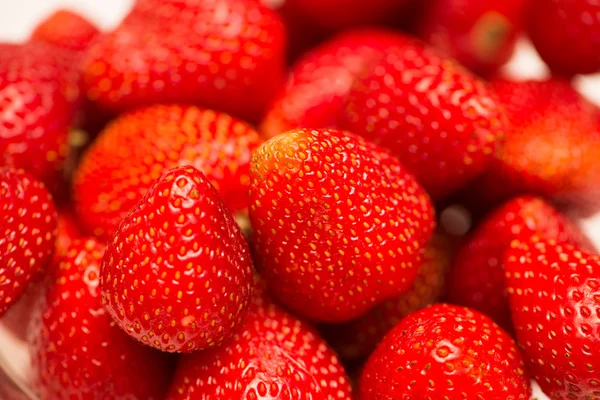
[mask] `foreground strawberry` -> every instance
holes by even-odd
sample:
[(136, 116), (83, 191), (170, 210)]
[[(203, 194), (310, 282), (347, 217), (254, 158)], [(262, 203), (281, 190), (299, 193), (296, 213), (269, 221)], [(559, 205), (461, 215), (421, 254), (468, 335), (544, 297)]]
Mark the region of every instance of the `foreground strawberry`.
[(50, 195), (42, 183), (30, 175), (22, 171), (8, 168), (0, 168), (0, 207), (3, 217), (2, 231), (0, 237), (0, 316), (4, 314), (9, 307), (18, 300), (34, 277), (47, 266), (51, 259), (54, 249), (54, 243), (56, 236), (57, 218), (55, 206)]
[(401, 398), (422, 399), (496, 399), (529, 400), (531, 392), (521, 356), (513, 340), (489, 318), (470, 309), (442, 304), (438, 304), (413, 313), (404, 319), (387, 334), (365, 365), (360, 382), (360, 399), (392, 400)]
[(467, 240), (453, 260), (448, 286), (448, 298), (450, 302), (473, 308), (489, 316), (504, 329), (512, 330), (512, 326), (508, 301), (506, 297), (504, 281), (504, 258), (514, 240), (525, 240), (536, 234), (548, 239), (552, 239), (565, 243), (592, 246), (577, 227), (569, 220), (540, 197), (522, 196), (507, 202), (485, 218)]
[(155, 105), (122, 115), (105, 129), (84, 156), (75, 174), (74, 183), (77, 214), (83, 227), (89, 232), (104, 238), (108, 238), (128, 212), (142, 197), (154, 182), (165, 170), (181, 165), (192, 165), (201, 170), (216, 188), (227, 206), (234, 212), (244, 211), (248, 203), (249, 166), (252, 151), (260, 144), (260, 138), (257, 132), (248, 125), (226, 114), (189, 106), (169, 106)]
[(595, 399), (600, 397), (600, 390), (598, 378), (598, 360), (600, 356), (600, 258), (570, 245), (562, 245), (552, 241), (534, 239), (527, 242), (516, 242), (507, 257), (506, 279), (512, 315), (518, 342), (524, 351), (529, 370), (544, 392), (553, 399)]
[(414, 175), (434, 199), (439, 199), (459, 189), (482, 172), (493, 159), (493, 155), (505, 130), (504, 117), (501, 108), (484, 82), (475, 77), (459, 65), (419, 42), (406, 39), (405, 43), (386, 49), (385, 56), (365, 70), (360, 79), (356, 80), (346, 100), (345, 111), (342, 116), (341, 127), (347, 129), (391, 150)]
[(97, 27), (81, 15), (69, 10), (62, 9), (56, 11), (38, 24), (31, 36), (31, 40), (42, 41), (59, 47), (67, 50), (79, 52), (85, 51), (90, 44), (100, 33)]
[(235, 0), (140, 0), (126, 19), (114, 32), (106, 35), (91, 47), (84, 63), (84, 75), (88, 98), (105, 109), (120, 111), (143, 105), (168, 102), (191, 103), (222, 110), (249, 120), (258, 120), (283, 79), (285, 52), (285, 31), (277, 15), (257, 1)]
[(229, 341), (219, 348), (182, 356), (179, 362), (167, 400), (228, 399), (300, 399), (351, 400), (350, 381), (337, 357), (327, 344), (309, 324), (284, 311), (259, 293), (255, 295), (246, 320)]
[(355, 135), (337, 130), (318, 130), (298, 129), (272, 138), (255, 151), (251, 165), (250, 213), (257, 266), (279, 299), (291, 309), (312, 319), (324, 322), (343, 322), (359, 316), (378, 303), (408, 291), (418, 272), (420, 251), (432, 234), (434, 224), (433, 209), (428, 197), (410, 174), (387, 152)]
[(164, 351), (175, 352), (189, 352), (221, 344), (241, 322), (246, 313), (253, 286), (253, 267), (246, 241), (230, 213), (204, 175), (191, 166), (172, 169), (156, 182), (122, 222), (109, 242), (102, 267), (100, 282), (103, 302), (107, 310), (124, 330), (137, 340)]
[(49, 281), (49, 285), (43, 294), (32, 322), (29, 341), (33, 364), (35, 386), (42, 400), (81, 399), (101, 398), (106, 399), (148, 399), (163, 400), (171, 373), (171, 363), (169, 357), (137, 343), (122, 332), (102, 307), (98, 285), (101, 262), (105, 247), (92, 239), (74, 241), (57, 268), (57, 276)]

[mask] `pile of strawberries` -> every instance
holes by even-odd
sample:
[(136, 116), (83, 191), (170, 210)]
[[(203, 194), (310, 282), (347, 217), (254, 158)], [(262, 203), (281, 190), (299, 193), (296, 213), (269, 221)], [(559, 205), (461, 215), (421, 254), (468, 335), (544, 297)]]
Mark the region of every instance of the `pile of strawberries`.
[[(600, 2), (589, 0), (139, 0), (115, 30), (102, 33), (82, 16), (60, 10), (39, 25), (26, 43), (0, 43), (0, 313), (3, 323), (26, 341), (31, 352), (33, 387), (41, 400), (81, 399), (228, 400), (379, 400), (530, 399), (534, 379), (550, 399), (600, 399), (600, 255), (571, 218), (600, 210), (600, 110), (571, 87), (571, 77), (600, 71)], [(514, 82), (502, 75), (501, 68), (511, 56), (517, 39), (526, 33), (554, 75), (545, 81)], [(444, 210), (457, 203), (471, 212), (475, 227), (464, 236), (438, 222)]]

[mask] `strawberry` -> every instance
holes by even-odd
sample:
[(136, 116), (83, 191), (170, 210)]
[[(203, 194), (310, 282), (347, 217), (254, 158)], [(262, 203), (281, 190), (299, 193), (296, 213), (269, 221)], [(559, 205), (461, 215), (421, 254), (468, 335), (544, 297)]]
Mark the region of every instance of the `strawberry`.
[(513, 241), (526, 239), (537, 234), (549, 239), (554, 239), (562, 243), (581, 244), (588, 242), (582, 233), (574, 224), (541, 198), (529, 196), (522, 196), (509, 201), (487, 216), (471, 234), (452, 262), (448, 285), (448, 298), (450, 302), (473, 308), (489, 316), (504, 329), (512, 330), (510, 312), (504, 284), (504, 259)]
[(598, 361), (600, 354), (600, 258), (570, 245), (534, 238), (528, 242), (515, 241), (507, 257), (506, 268), (506, 281), (512, 315), (518, 342), (523, 349), (529, 370), (544, 392), (553, 399), (600, 399), (600, 387), (598, 371)]
[(258, 120), (284, 77), (285, 53), (285, 31), (277, 14), (256, 1), (236, 0), (139, 0), (130, 14), (116, 30), (96, 42), (89, 50), (84, 63), (84, 77), (88, 98), (104, 108), (119, 111), (142, 105), (169, 102), (193, 103), (221, 110), (251, 120)]
[(54, 241), (56, 237), (57, 219), (55, 206), (50, 195), (42, 183), (30, 175), (21, 170), (16, 170), (9, 168), (0, 168), (0, 209), (3, 215), (2, 231), (0, 237), (0, 316), (4, 314), (10, 306), (18, 300), (34, 277), (45, 268), (50, 261), (54, 250)]
[(431, 304), (438, 300), (443, 293), (446, 275), (450, 263), (452, 250), (450, 239), (441, 232), (435, 234), (423, 250), (423, 259), (418, 274), (409, 291), (398, 297), (387, 300), (356, 319), (344, 324), (328, 325), (322, 328), (325, 336), (328, 341), (342, 358), (348, 360), (358, 359), (368, 356), (388, 331), (394, 327), (401, 319), (413, 312)]
[(327, 344), (309, 324), (284, 311), (260, 294), (256, 294), (246, 319), (230, 340), (218, 348), (182, 356), (177, 367), (167, 400), (230, 399), (296, 399), (351, 400), (350, 381), (337, 357)]
[(171, 369), (169, 357), (137, 343), (122, 332), (102, 307), (99, 288), (100, 263), (106, 247), (93, 239), (74, 240), (57, 268), (57, 275), (45, 290), (33, 318), (29, 340), (33, 366), (35, 386), (42, 400), (81, 399), (163, 399), (168, 386)]
[(225, 114), (189, 106), (169, 106), (155, 105), (122, 115), (105, 129), (83, 157), (74, 177), (74, 191), (77, 214), (83, 227), (89, 232), (105, 238), (109, 237), (128, 212), (142, 197), (154, 182), (166, 170), (177, 166), (190, 164), (204, 172), (216, 188), (227, 206), (234, 212), (244, 212), (248, 203), (248, 189), (251, 152), (258, 146), (261, 140), (257, 132), (248, 125)]
[(461, 66), (439, 54), (436, 50), (408, 39), (402, 44), (386, 49), (385, 56), (365, 70), (361, 78), (356, 80), (346, 100), (346, 105), (341, 117), (341, 126), (391, 150), (414, 175), (434, 199), (444, 197), (460, 188), (483, 171), (491, 161), (505, 128), (504, 117), (500, 107), (485, 83), (472, 75)]
[(489, 74), (494, 72), (509, 60), (514, 50), (518, 36), (524, 28), (525, 22), (526, 7), (531, 0), (511, 0), (507, 1), (487, 0), (470, 1), (466, 0), (433, 0), (427, 8), (423, 19), (419, 25), (420, 36), (427, 42), (441, 50), (470, 69), (483, 74)]
[(175, 352), (189, 352), (221, 344), (243, 320), (249, 303), (253, 285), (253, 267), (247, 244), (229, 211), (219, 198), (216, 191), (203, 174), (191, 166), (171, 169), (154, 184), (120, 224), (109, 243), (102, 266), (100, 282), (103, 302), (107, 310), (124, 330), (137, 340), (164, 351)]
[(600, 4), (594, 1), (586, 0), (533, 0), (528, 15), (528, 34), (538, 53), (554, 73), (570, 76), (577, 74), (588, 74), (600, 70), (600, 56), (597, 51), (600, 40), (598, 33), (600, 26), (600, 20), (597, 16), (600, 12)]
[(321, 322), (343, 322), (359, 316), (378, 303), (408, 291), (418, 272), (420, 252), (432, 234), (434, 224), (433, 209), (428, 197), (410, 174), (386, 151), (353, 134), (337, 130), (319, 130), (297, 129), (271, 139), (254, 152), (251, 167), (250, 198), (250, 214), (257, 267), (280, 301), (302, 315)]
[(31, 35), (31, 40), (41, 41), (72, 51), (81, 52), (87, 49), (90, 44), (100, 33), (97, 27), (81, 15), (69, 10), (61, 9), (53, 13), (37, 25)]
[(74, 216), (69, 210), (64, 209), (58, 211), (57, 226), (57, 234), (55, 244), (54, 258), (51, 265), (58, 266), (59, 262), (59, 258), (65, 255), (67, 250), (73, 241), (81, 237), (81, 233)]
[(509, 335), (486, 316), (470, 309), (442, 304), (438, 304), (414, 313), (405, 318), (388, 333), (369, 359), (363, 370), (360, 383), (360, 398), (384, 400), (401, 399), (496, 399), (529, 400), (531, 392), (522, 358), (514, 342)]

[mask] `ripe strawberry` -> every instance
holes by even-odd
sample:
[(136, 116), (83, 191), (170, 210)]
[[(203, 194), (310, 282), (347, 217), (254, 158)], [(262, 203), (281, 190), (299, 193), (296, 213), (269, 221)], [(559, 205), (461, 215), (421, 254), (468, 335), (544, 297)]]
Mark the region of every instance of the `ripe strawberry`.
[(587, 239), (575, 225), (541, 198), (523, 195), (504, 204), (484, 219), (463, 245), (453, 261), (448, 284), (448, 298), (450, 302), (473, 308), (491, 317), (497, 323), (505, 329), (512, 331), (510, 312), (504, 284), (504, 259), (513, 241), (527, 239), (535, 234), (564, 243), (579, 244), (587, 243)]
[(67, 250), (74, 240), (78, 239), (82, 236), (73, 214), (68, 210), (63, 209), (58, 212), (57, 225), (57, 234), (55, 244), (55, 248), (52, 265), (57, 266), (59, 263), (59, 259), (65, 255)]
[(531, 0), (511, 0), (507, 1), (487, 0), (470, 1), (466, 0), (434, 0), (426, 9), (424, 18), (419, 25), (420, 33), (424, 40), (441, 50), (467, 67), (479, 73), (488, 74), (494, 72), (509, 60), (512, 54), (518, 37), (525, 25), (526, 7)]
[(309, 324), (284, 311), (259, 294), (255, 294), (249, 313), (243, 324), (223, 346), (206, 351), (181, 356), (167, 400), (232, 399), (296, 399), (351, 400), (350, 381), (337, 357), (327, 344)]
[(506, 282), (514, 325), (516, 330), (518, 343), (522, 346), (529, 370), (546, 395), (554, 399), (600, 399), (600, 387), (598, 371), (598, 360), (600, 356), (600, 258), (569, 245), (558, 244), (552, 241), (534, 239), (528, 242), (515, 242), (507, 257), (506, 272)]
[(169, 168), (190, 164), (203, 171), (217, 189), (227, 206), (234, 212), (243, 212), (248, 205), (249, 166), (252, 152), (260, 143), (260, 136), (249, 125), (225, 114), (189, 106), (168, 106), (156, 105), (134, 111), (123, 115), (107, 127), (83, 157), (74, 178), (74, 191), (77, 214), (83, 227), (88, 231), (104, 238), (108, 238), (128, 212), (143, 196), (155, 180)]
[(56, 11), (37, 25), (31, 36), (32, 40), (45, 42), (67, 50), (79, 52), (85, 51), (92, 41), (97, 37), (100, 32), (92, 23), (82, 16), (70, 10), (61, 9)]
[(499, 150), (489, 169), (469, 190), (470, 196), (483, 204), (495, 204), (520, 194), (535, 194), (561, 202), (576, 204), (597, 203), (598, 187), (600, 180), (600, 134), (597, 128), (597, 109), (574, 90), (567, 82), (554, 79), (547, 81), (536, 81), (520, 82), (498, 81), (493, 85), (500, 101), (507, 113), (509, 121), (505, 143)]
[(600, 55), (597, 50), (600, 43), (598, 32), (600, 28), (600, 20), (598, 16), (600, 12), (600, 3), (588, 0), (532, 0), (528, 20), (528, 34), (539, 54), (554, 73), (569, 76), (580, 73), (585, 74), (592, 73), (600, 70)]
[(417, 274), (421, 249), (430, 238), (434, 227), (433, 209), (428, 197), (410, 174), (386, 151), (355, 135), (337, 130), (319, 130), (297, 129), (271, 139), (255, 151), (251, 165), (250, 213), (257, 266), (277, 297), (289, 308), (312, 319), (324, 322), (343, 322), (359, 316), (378, 303), (408, 291)]
[(383, 30), (362, 29), (343, 33), (311, 51), (295, 63), (286, 83), (268, 110), (261, 127), (262, 133), (269, 138), (291, 129), (304, 127), (317, 128), (335, 128), (338, 124), (338, 115), (343, 107), (345, 98), (349, 92), (353, 83), (365, 66), (381, 57), (388, 46), (407, 40), (403, 36)]
[(57, 268), (57, 276), (52, 280), (43, 294), (32, 322), (29, 341), (34, 371), (35, 386), (42, 400), (81, 399), (101, 398), (106, 399), (163, 399), (167, 389), (171, 370), (169, 357), (137, 343), (122, 332), (102, 307), (98, 286), (100, 266), (105, 246), (92, 239), (74, 241)]
[(368, 356), (388, 331), (394, 327), (399, 321), (411, 313), (436, 302), (441, 296), (444, 290), (446, 274), (450, 263), (452, 251), (450, 239), (441, 233), (435, 233), (431, 240), (423, 250), (423, 259), (418, 274), (409, 291), (398, 297), (387, 300), (356, 319), (344, 324), (323, 326), (324, 336), (342, 358), (348, 360), (358, 359)]
[(496, 101), (484, 82), (473, 76), (461, 66), (442, 56), (435, 50), (415, 41), (408, 41), (385, 51), (386, 55), (367, 69), (361, 78), (356, 81), (346, 100), (346, 107), (341, 120), (341, 126), (391, 150), (415, 176), (433, 198), (438, 199), (460, 188), (483, 171), (491, 161), (505, 128), (504, 117)]
[(2, 231), (0, 233), (0, 316), (4, 314), (9, 307), (18, 300), (36, 274), (43, 270), (50, 261), (53, 253), (57, 227), (55, 206), (49, 193), (39, 181), (25, 172), (8, 168), (0, 168), (0, 209), (3, 215)]
[(402, 398), (421, 399), (497, 399), (528, 400), (531, 393), (523, 362), (516, 345), (509, 335), (486, 316), (470, 309), (442, 304), (438, 304), (414, 313), (405, 318), (388, 333), (369, 359), (363, 371), (360, 384), (360, 399), (390, 400)]
[(247, 244), (229, 211), (219, 198), (216, 191), (202, 173), (190, 166), (172, 169), (156, 182), (122, 222), (109, 242), (102, 268), (100, 282), (104, 306), (121, 327), (137, 340), (164, 351), (175, 352), (189, 352), (221, 344), (241, 322), (246, 313), (253, 286), (253, 267)]
[(84, 76), (88, 98), (107, 109), (119, 111), (142, 105), (170, 102), (193, 103), (225, 111), (249, 120), (258, 120), (283, 79), (285, 59), (285, 32), (281, 22), (276, 14), (256, 1), (233, 0), (140, 0), (126, 19), (114, 32), (105, 36), (91, 47), (84, 62)]

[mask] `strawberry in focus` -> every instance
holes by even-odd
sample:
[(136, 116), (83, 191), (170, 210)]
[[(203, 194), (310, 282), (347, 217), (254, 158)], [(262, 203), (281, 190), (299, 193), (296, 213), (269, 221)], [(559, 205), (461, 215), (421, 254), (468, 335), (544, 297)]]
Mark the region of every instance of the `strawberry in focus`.
[(92, 23), (82, 16), (72, 11), (64, 9), (61, 9), (54, 12), (44, 20), (38, 24), (31, 35), (31, 40), (40, 41), (51, 44), (66, 50), (77, 52), (83, 52), (98, 35), (101, 32)]

